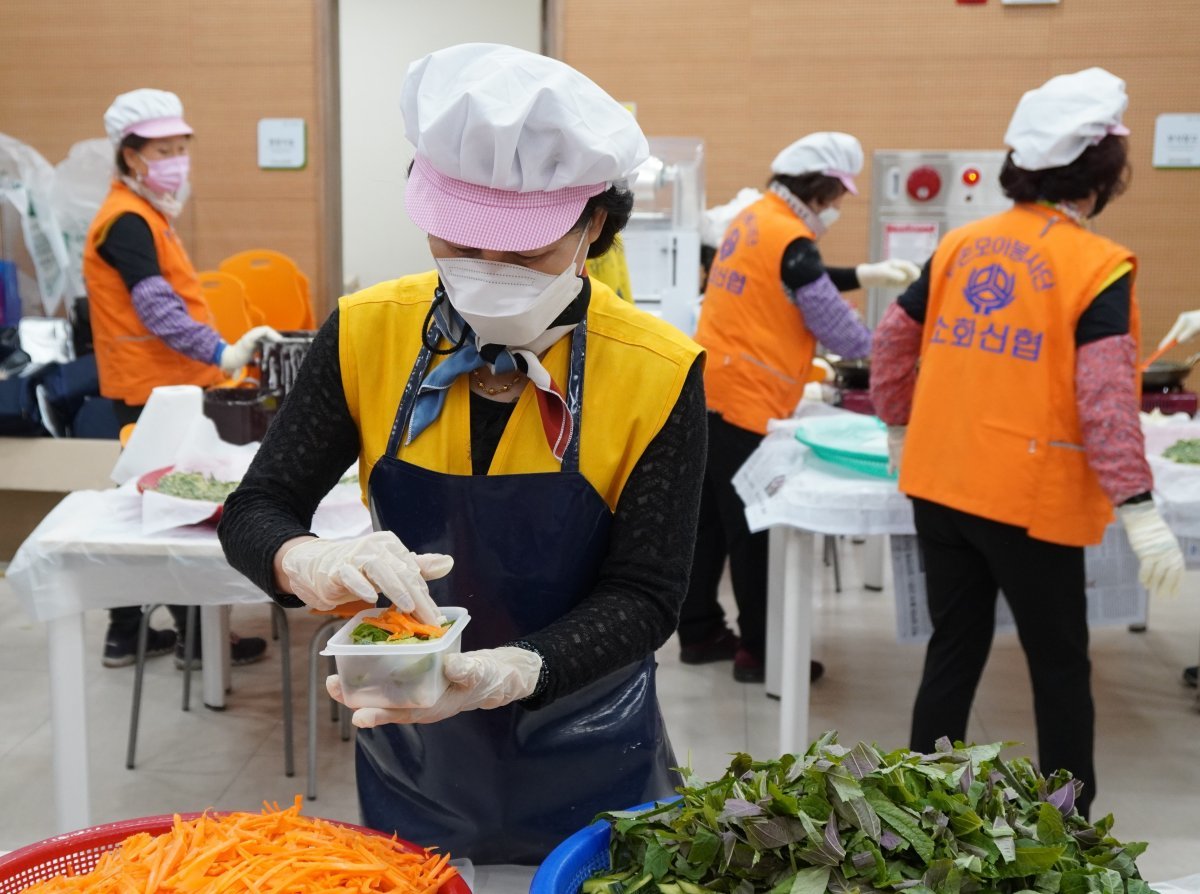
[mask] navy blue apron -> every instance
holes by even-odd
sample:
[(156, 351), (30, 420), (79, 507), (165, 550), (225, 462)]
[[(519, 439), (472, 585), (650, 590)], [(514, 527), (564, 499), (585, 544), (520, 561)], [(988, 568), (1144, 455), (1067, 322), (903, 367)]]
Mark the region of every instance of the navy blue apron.
[[(655, 661), (652, 654), (536, 711), (516, 705), (466, 712), (434, 724), (394, 724), (358, 731), (356, 769), (361, 812), (367, 826), (483, 864), (537, 864), (564, 838), (591, 822), (596, 813), (671, 795), (679, 777), (670, 768), (676, 765), (655, 694)], [(395, 458), (432, 353), (423, 346), (398, 408), (387, 450), (371, 472), (368, 491), (376, 528), (393, 531), (413, 552), (444, 552), (456, 560), (450, 575), (429, 585), (438, 604), (466, 606), (472, 619), (463, 636), (463, 651), (501, 646), (543, 629), (562, 617), (591, 592), (607, 550), (612, 515), (603, 499), (579, 471), (579, 444), (587, 321), (574, 330), (567, 398), (575, 429), (558, 473), (466, 476), (429, 471)]]

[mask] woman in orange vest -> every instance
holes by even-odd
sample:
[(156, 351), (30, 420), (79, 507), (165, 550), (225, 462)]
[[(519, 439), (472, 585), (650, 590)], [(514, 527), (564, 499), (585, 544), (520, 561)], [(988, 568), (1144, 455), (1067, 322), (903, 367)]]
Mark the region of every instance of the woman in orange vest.
[[(825, 268), (816, 244), (837, 218), (846, 193), (857, 194), (854, 178), (863, 168), (863, 151), (857, 139), (845, 133), (813, 133), (784, 148), (773, 161), (766, 193), (739, 213), (727, 229), (709, 273), (695, 338), (709, 353), (704, 377), (708, 408), (708, 460), (690, 589), (680, 617), (681, 661), (692, 664), (734, 659), (733, 677), (742, 682), (760, 682), (764, 677), (767, 571), (767, 533), (750, 534), (741, 501), (731, 479), (765, 436), (769, 419), (791, 416), (808, 382), (817, 344), (850, 359), (868, 355), (871, 334), (839, 292), (869, 286), (905, 286), (919, 273), (908, 261), (888, 261), (849, 268)], [(716, 590), (728, 557), (737, 606), (740, 638), (728, 629)], [(820, 664), (812, 663), (812, 679), (820, 675)]]
[[(426, 233), (435, 270), (386, 282), (344, 298), (317, 336), (296, 382), (241, 485), (227, 502), (219, 532), (229, 561), (283, 605), (327, 608), (382, 596), (426, 622), (437, 622), (442, 604), (468, 608), (461, 651), (444, 659), (445, 694), (430, 706), (355, 703), (358, 795), (366, 824), (477, 862), (533, 864), (600, 809), (671, 795), (675, 763), (655, 695), (654, 653), (673, 633), (691, 561), (704, 457), (701, 350), (678, 330), (638, 309), (583, 272), (586, 259), (604, 254), (633, 211), (626, 178), (650, 153), (633, 116), (592, 82), (560, 61), (498, 44), (466, 44), (437, 51), (411, 65), (401, 93), (406, 135), (416, 150), (404, 198), (410, 218)], [(325, 541), (307, 533), (314, 507), (356, 458), (377, 532), (351, 541)], [(332, 697), (348, 703), (351, 682), (330, 678)]]
[[(112, 399), (121, 425), (136, 421), (154, 387), (162, 385), (214, 385), (250, 362), (261, 340), (279, 338), (270, 327), (255, 327), (230, 346), (216, 332), (201, 294), (197, 275), (172, 224), (189, 196), (189, 143), (193, 131), (183, 118), (182, 103), (174, 93), (143, 88), (118, 96), (104, 115), (105, 129), (115, 151), (116, 177), (87, 234), (83, 264), (101, 395)], [(114, 668), (134, 662), (140, 607), (111, 609), (102, 662)], [(182, 662), (183, 642), (171, 631), (149, 630), (147, 655), (160, 655), (175, 649), (177, 664)], [(258, 637), (235, 640), (232, 650), (234, 663), (247, 663), (262, 658), (266, 642)], [(184, 608), (171, 606), (178, 627), (182, 631)]]
[(930, 751), (938, 738), (965, 739), (972, 699), (991, 646), (997, 591), (1004, 591), (1031, 671), (1041, 771), (1069, 770), (1083, 784), (1075, 804), (1085, 815), (1096, 792), (1083, 546), (1099, 543), (1116, 507), (1140, 563), (1141, 581), (1153, 595), (1177, 591), (1184, 567), (1179, 546), (1155, 508), (1138, 413), (1139, 315), (1134, 286), (1136, 259), (1128, 249), (1093, 233), (1084, 225), (1124, 189), (1127, 172), (1124, 81), (1099, 68), (1054, 78), (1022, 97), (1005, 136), (1010, 152), (999, 179), (1014, 208), (946, 234), (919, 278), (887, 311), (875, 334), (870, 394), (879, 416), (888, 423), (893, 464), (899, 464), (899, 487), (911, 498), (924, 561), (933, 630), (913, 715), (911, 748)]

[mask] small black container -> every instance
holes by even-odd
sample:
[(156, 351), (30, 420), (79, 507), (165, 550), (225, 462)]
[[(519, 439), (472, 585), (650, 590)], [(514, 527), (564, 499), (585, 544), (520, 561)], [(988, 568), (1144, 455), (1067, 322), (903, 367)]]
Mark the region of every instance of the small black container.
[(205, 415), (213, 421), (221, 439), (231, 444), (240, 445), (262, 440), (282, 400), (278, 394), (255, 388), (218, 388), (205, 391), (203, 408)]

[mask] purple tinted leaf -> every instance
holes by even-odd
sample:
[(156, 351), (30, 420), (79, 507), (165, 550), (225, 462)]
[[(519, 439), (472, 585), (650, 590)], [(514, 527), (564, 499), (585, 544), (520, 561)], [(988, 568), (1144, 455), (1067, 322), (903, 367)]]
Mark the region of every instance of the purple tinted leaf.
[(881, 847), (887, 850), (894, 850), (905, 842), (901, 837), (889, 829), (884, 829), (879, 840)]
[(744, 828), (751, 843), (757, 846), (761, 850), (769, 850), (785, 847), (798, 839), (797, 831), (792, 829), (782, 818), (771, 818), (764, 821), (755, 821), (744, 823)]
[(723, 864), (728, 867), (733, 854), (734, 848), (737, 842), (737, 835), (731, 830), (722, 831), (720, 835), (722, 846)]
[(880, 766), (880, 758), (876, 750), (860, 742), (843, 758), (842, 765), (853, 777), (860, 780)]
[(949, 753), (953, 751), (953, 747), (948, 737), (942, 737), (935, 741), (935, 752), (940, 753)]
[(975, 779), (972, 767), (968, 764), (965, 768), (959, 782), (960, 788), (963, 794), (968, 794), (969, 790)]
[(851, 858), (852, 863), (856, 869), (862, 870), (875, 865), (875, 860), (873, 854), (868, 851), (864, 851), (854, 854)]
[(1048, 795), (1047, 801), (1056, 808), (1065, 816), (1069, 815), (1074, 809), (1075, 799), (1075, 787), (1073, 783), (1068, 783)]
[(743, 799), (736, 799), (732, 798), (725, 801), (722, 818), (739, 817), (748, 817), (761, 815), (764, 811), (761, 806)]

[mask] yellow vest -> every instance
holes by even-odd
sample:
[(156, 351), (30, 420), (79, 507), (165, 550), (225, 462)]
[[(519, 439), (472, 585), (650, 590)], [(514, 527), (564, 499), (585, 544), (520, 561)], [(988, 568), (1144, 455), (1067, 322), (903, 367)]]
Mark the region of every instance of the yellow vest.
[(596, 258), (589, 258), (586, 263), (586, 269), (593, 282), (599, 280), (615, 292), (618, 297), (628, 302), (634, 302), (629, 271), (624, 248), (619, 234), (608, 251)]
[[(686, 377), (702, 349), (678, 330), (621, 300), (608, 288), (594, 279), (587, 319), (588, 335), (581, 420), (580, 471), (614, 511), (625, 483), (641, 455), (664, 425), (680, 394)], [(421, 332), (438, 278), (433, 271), (379, 284), (339, 300), (341, 373), (347, 405), (361, 435), (360, 476), (364, 494), (374, 465), (384, 453), (403, 390), (421, 347)], [(468, 376), (460, 376), (448, 391), (440, 417), (408, 446), (401, 445), (397, 458), (428, 470), (457, 475), (472, 475)], [(518, 399), (487, 474), (522, 474), (559, 471), (542, 428), (534, 387), (528, 386)], [(566, 388), (571, 338), (562, 338), (544, 354), (543, 364), (560, 387)], [(434, 357), (431, 369), (444, 358)]]

